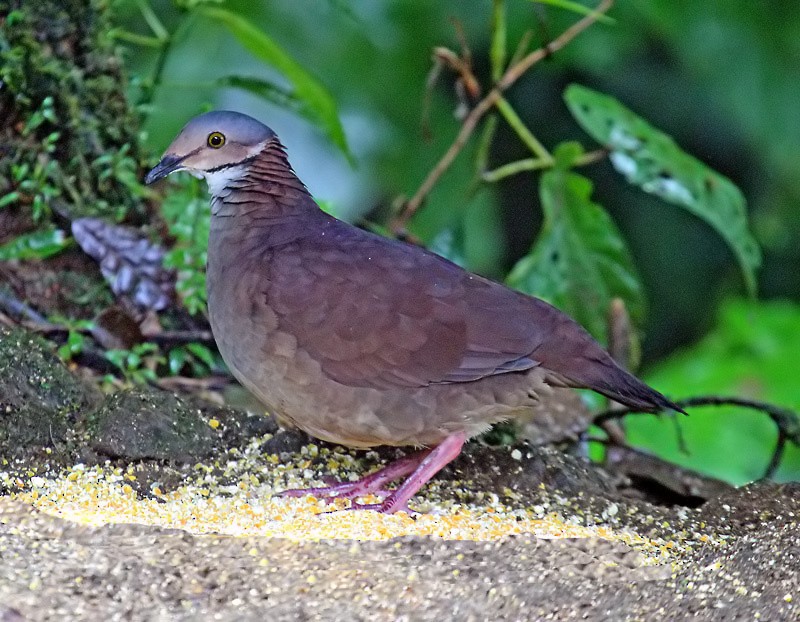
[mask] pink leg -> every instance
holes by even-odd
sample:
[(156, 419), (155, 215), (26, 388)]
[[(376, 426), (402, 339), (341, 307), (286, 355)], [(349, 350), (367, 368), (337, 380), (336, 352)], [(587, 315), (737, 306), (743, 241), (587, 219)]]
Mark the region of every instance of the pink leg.
[(343, 498), (351, 499), (369, 494), (377, 494), (390, 495), (382, 489), (385, 484), (405, 476), (414, 471), (432, 451), (430, 450), (424, 450), (407, 455), (393, 462), (385, 467), (354, 482), (341, 482), (328, 486), (303, 489), (292, 489), (281, 492), (277, 496), (294, 498), (309, 495), (316, 497)]
[(381, 504), (352, 504), (351, 509), (365, 509), (376, 510), (382, 513), (390, 514), (399, 511), (405, 511), (411, 513), (406, 504), (419, 490), (426, 483), (445, 466), (459, 455), (466, 440), (466, 433), (458, 432), (449, 436), (425, 456), (414, 471), (402, 485), (385, 499)]

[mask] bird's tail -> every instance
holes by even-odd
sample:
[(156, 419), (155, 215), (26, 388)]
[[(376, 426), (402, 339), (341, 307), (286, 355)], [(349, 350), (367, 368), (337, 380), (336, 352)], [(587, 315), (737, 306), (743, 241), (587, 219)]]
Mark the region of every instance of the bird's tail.
[(571, 386), (579, 386), (588, 388), (604, 395), (614, 401), (641, 412), (653, 412), (674, 411), (687, 414), (682, 408), (658, 392), (618, 365), (609, 355), (600, 359), (588, 359), (583, 366), (582, 372), (566, 379)]
[(586, 388), (594, 390), (623, 405), (641, 412), (675, 411), (686, 414), (683, 409), (621, 367), (583, 328), (563, 314), (558, 314), (548, 337), (530, 356), (539, 362), (551, 373), (554, 382), (576, 388)]

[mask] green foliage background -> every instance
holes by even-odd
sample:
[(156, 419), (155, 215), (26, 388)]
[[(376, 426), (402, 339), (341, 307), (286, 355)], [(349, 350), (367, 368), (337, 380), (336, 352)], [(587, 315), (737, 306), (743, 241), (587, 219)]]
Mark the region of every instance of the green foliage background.
[[(563, 49), (525, 74), (506, 94), (509, 108), (553, 155), (544, 170), (521, 173), (492, 184), (481, 183), (476, 163), (489, 169), (530, 157), (530, 145), (498, 114), (493, 141), (481, 143), (478, 131), (409, 224), (409, 230), (432, 248), (477, 271), (547, 297), (582, 321), (595, 335), (604, 338), (603, 310), (612, 296), (624, 296), (642, 339), (644, 377), (673, 398), (712, 393), (738, 395), (800, 409), (799, 342), (800, 322), (800, 3), (788, 0), (756, 5), (750, 1), (622, 0), (610, 11), (614, 21), (595, 24)], [(235, 108), (261, 118), (282, 136), (296, 170), (325, 208), (347, 219), (384, 223), (398, 197), (412, 196), (459, 130), (452, 74), (445, 71), (431, 95), (429, 141), (421, 132), (426, 79), (436, 45), (460, 50), (453, 17), (462, 25), (472, 52), (474, 72), (484, 85), (499, 77), (497, 60), (504, 52), (493, 37), (491, 0), (458, 1), (236, 0), (113, 0), (111, 38), (122, 47), (132, 98), (143, 118), (144, 144), (156, 157), (191, 116), (210, 108)], [(683, 421), (691, 455), (678, 453), (670, 423), (644, 416), (627, 420), (632, 442), (675, 460), (739, 483), (760, 476), (775, 442), (775, 427), (760, 413), (705, 408)], [(168, 260), (179, 272), (178, 289), (191, 313), (203, 312), (204, 292), (198, 269), (205, 261), (198, 249), (206, 234), (203, 187), (193, 181), (175, 182), (161, 210), (176, 241)], [(508, 55), (528, 30), (532, 49), (551, 40), (580, 17), (557, 1), (505, 0)], [(570, 170), (585, 152), (602, 144), (613, 147), (612, 157), (578, 171)], [(800, 480), (800, 450), (790, 447), (778, 478)], [(22, 241), (24, 248), (59, 248), (64, 241), (46, 237)]]

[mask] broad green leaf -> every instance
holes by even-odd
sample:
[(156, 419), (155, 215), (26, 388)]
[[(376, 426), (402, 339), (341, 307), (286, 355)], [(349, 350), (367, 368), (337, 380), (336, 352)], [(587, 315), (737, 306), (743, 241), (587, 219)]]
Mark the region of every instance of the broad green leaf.
[(576, 173), (554, 168), (542, 175), (540, 189), (544, 220), (542, 229), (530, 252), (515, 265), (507, 279), (509, 285), (527, 293), (542, 297), (563, 310), (578, 321), (597, 338), (604, 340), (606, 335), (606, 315), (612, 298), (621, 297), (634, 318), (641, 318), (644, 305), (642, 290), (628, 250), (618, 230), (609, 216), (599, 205), (591, 202), (592, 183)]
[(611, 150), (610, 158), (613, 165), (629, 182), (667, 201), (683, 207), (709, 223), (725, 240), (733, 251), (741, 267), (748, 290), (753, 296), (756, 291), (756, 272), (762, 262), (758, 244), (749, 231), (745, 199), (739, 189), (729, 180), (685, 152), (667, 135), (652, 126), (613, 98), (573, 83), (565, 92), (565, 99), (573, 115), (588, 133)]
[(61, 229), (45, 229), (18, 236), (0, 247), (0, 261), (35, 259), (43, 259), (59, 253), (71, 244), (70, 240)]
[(213, 83), (218, 87), (232, 87), (245, 90), (283, 108), (291, 110), (307, 117), (313, 114), (308, 108), (303, 101), (297, 98), (294, 93), (270, 81), (258, 78), (247, 77), (231, 75), (220, 78)]
[[(594, 7), (589, 7), (572, 0), (529, 0), (536, 3), (547, 5), (567, 10), (582, 15), (590, 15), (595, 11)], [(607, 23), (615, 23), (615, 20), (602, 13), (597, 16), (597, 21)]]
[[(734, 396), (767, 402), (800, 412), (800, 305), (789, 301), (758, 301), (735, 299), (724, 301), (715, 326), (703, 339), (673, 355), (645, 374), (649, 383), (673, 399), (702, 395)], [(634, 445), (650, 449), (667, 459), (740, 485), (761, 477), (769, 461), (777, 439), (776, 426), (765, 413), (734, 406), (717, 407), (689, 407), (690, 417), (680, 420), (689, 451), (688, 455), (682, 454), (676, 444), (671, 422), (659, 418), (634, 416), (626, 418), (627, 439)], [(776, 476), (779, 481), (800, 480), (800, 447), (790, 442)]]
[(275, 68), (286, 78), (293, 88), (292, 96), (303, 103), (300, 112), (323, 130), (328, 136), (349, 158), (351, 157), (344, 132), (339, 119), (336, 105), (332, 96), (324, 86), (310, 74), (266, 34), (244, 17), (223, 8), (202, 5), (197, 11), (208, 18), (225, 26), (238, 41), (252, 54), (268, 65)]
[(214, 365), (214, 355), (210, 349), (202, 344), (194, 342), (186, 344), (186, 349), (190, 352), (207, 366), (211, 369)]

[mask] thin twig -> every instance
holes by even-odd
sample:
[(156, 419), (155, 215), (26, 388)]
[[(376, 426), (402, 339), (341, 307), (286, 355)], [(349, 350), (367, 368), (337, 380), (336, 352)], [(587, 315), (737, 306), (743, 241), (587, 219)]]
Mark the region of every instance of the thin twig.
[(4, 312), (13, 317), (25, 319), (33, 322), (47, 324), (47, 320), (40, 314), (24, 302), (8, 292), (0, 292), (0, 307)]
[[(68, 335), (70, 331), (77, 332), (85, 336), (92, 336), (92, 330), (88, 328), (77, 328), (62, 324), (51, 322), (22, 301), (7, 292), (0, 291), (0, 322), (5, 323), (9, 321), (26, 329), (43, 335), (50, 338), (56, 338)], [(216, 347), (211, 331), (201, 329), (189, 330), (163, 331), (143, 334), (143, 340), (153, 342), (163, 347), (171, 347), (191, 343), (198, 343), (211, 347)]]
[(778, 435), (775, 449), (773, 450), (773, 454), (767, 467), (761, 479), (768, 480), (772, 479), (779, 466), (784, 453), (787, 437), (783, 430), (779, 428), (778, 431)]
[[(771, 418), (778, 428), (778, 437), (775, 449), (769, 464), (762, 478), (768, 479), (773, 476), (778, 467), (784, 451), (786, 442), (790, 440), (800, 447), (800, 415), (792, 410), (764, 402), (743, 398), (719, 396), (698, 396), (674, 402), (676, 405), (682, 408), (711, 405), (716, 406), (731, 405), (754, 409), (764, 412)], [(604, 422), (622, 417), (629, 414), (636, 414), (642, 412), (635, 409), (626, 409), (622, 410), (608, 410), (597, 415), (592, 422), (600, 427)]]
[(493, 183), (522, 172), (540, 170), (548, 167), (552, 165), (552, 159), (532, 158), (527, 158), (521, 160), (515, 161), (502, 165), (495, 169), (485, 172), (482, 176), (483, 181), (489, 183)]
[(216, 375), (199, 378), (180, 376), (171, 376), (157, 379), (156, 385), (163, 389), (171, 391), (220, 391), (234, 382), (231, 376), (222, 376)]
[[(511, 162), (500, 166), (490, 171), (485, 172), (482, 176), (483, 181), (490, 183), (496, 182), (513, 175), (523, 172), (538, 170), (547, 168), (553, 164), (553, 159), (531, 158), (527, 158), (520, 160)], [(573, 167), (577, 168), (595, 163), (603, 159), (608, 155), (608, 151), (604, 149), (599, 149), (584, 154), (574, 161)]]
[(598, 18), (609, 10), (613, 4), (615, 0), (602, 0), (594, 11), (574, 24), (551, 42), (527, 55), (520, 61), (509, 68), (498, 83), (497, 88), (504, 91), (520, 78), (531, 66), (558, 51), (598, 20)]
[(506, 121), (511, 127), (522, 141), (538, 159), (545, 161), (549, 164), (553, 164), (553, 158), (551, 154), (533, 134), (521, 119), (514, 109), (505, 98), (500, 97), (496, 104), (498, 109)]
[(415, 194), (405, 205), (402, 212), (392, 221), (390, 228), (395, 233), (402, 232), (409, 219), (414, 215), (421, 205), (424, 199), (430, 192), (441, 176), (450, 166), (467, 142), (481, 117), (490, 109), (501, 95), (500, 90), (494, 89), (476, 105), (464, 120), (456, 138), (435, 167), (431, 171)]
[(154, 342), (160, 346), (168, 348), (191, 343), (199, 343), (208, 347), (215, 347), (215, 342), (211, 331), (207, 330), (186, 330), (182, 331), (163, 331), (156, 333), (144, 333), (143, 336), (146, 341)]
[(613, 0), (602, 0), (595, 11), (581, 19), (548, 44), (530, 53), (509, 68), (495, 86), (471, 111), (463, 121), (461, 128), (454, 141), (425, 179), (417, 191), (405, 205), (401, 213), (392, 220), (390, 227), (393, 232), (401, 232), (409, 220), (417, 211), (426, 197), (466, 144), (481, 118), (501, 99), (503, 92), (509, 88), (533, 65), (561, 49), (592, 24), (613, 5)]

